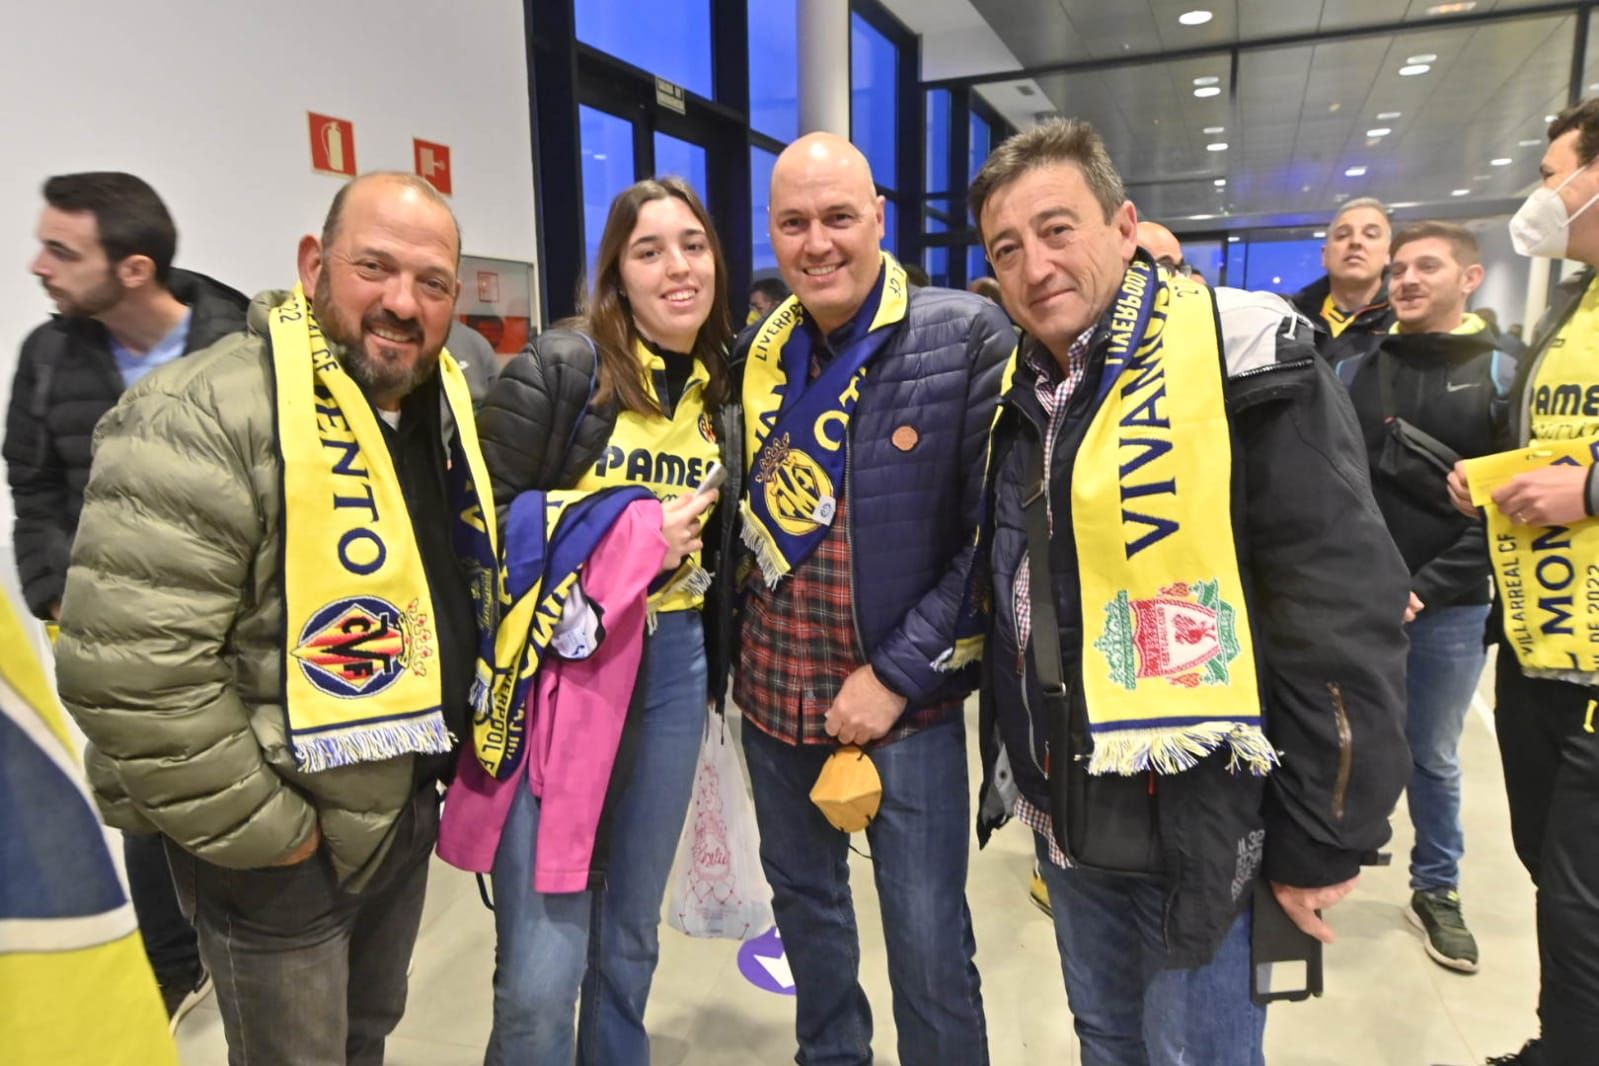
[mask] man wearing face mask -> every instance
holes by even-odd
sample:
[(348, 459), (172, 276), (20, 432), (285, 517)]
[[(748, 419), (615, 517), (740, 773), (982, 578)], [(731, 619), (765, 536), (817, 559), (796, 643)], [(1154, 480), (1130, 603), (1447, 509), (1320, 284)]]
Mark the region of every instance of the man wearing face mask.
[[(1599, 851), (1592, 843), (1599, 826), (1599, 736), (1595, 723), (1599, 662), (1582, 619), (1599, 610), (1594, 576), (1599, 574), (1599, 486), (1592, 475), (1599, 431), (1599, 294), (1592, 268), (1561, 287), (1520, 370), (1509, 407), (1511, 446), (1541, 450), (1526, 472), (1504, 479), (1458, 464), (1449, 478), (1450, 493), (1461, 512), (1475, 516), (1471, 480), (1476, 477), (1499, 591), (1502, 636), (1496, 670), (1496, 728), (1503, 761), (1515, 849), (1536, 884), (1541, 977), (1539, 1008), (1541, 1034), (1518, 1053), (1489, 1061), (1522, 1066), (1570, 1066), (1591, 1063), (1599, 1037)], [(1599, 118), (1599, 98), (1563, 111), (1548, 128), (1550, 144), (1540, 166), (1542, 182), (1510, 222), (1511, 241), (1522, 255), (1572, 259), (1599, 266)]]
[(1390, 227), (1385, 204), (1373, 198), (1363, 197), (1344, 202), (1329, 225), (1322, 257), (1327, 274), (1291, 297), (1291, 302), (1318, 326), (1316, 348), (1331, 363), (1375, 350), (1396, 320), (1389, 302), (1385, 274), (1389, 259)]
[(1478, 947), (1462, 916), (1458, 873), (1465, 846), (1460, 810), (1461, 774), (1458, 751), (1463, 723), (1485, 661), (1481, 638), (1491, 596), (1489, 555), (1481, 521), (1457, 513), (1436, 473), (1462, 458), (1485, 455), (1507, 447), (1500, 431), (1516, 364), (1496, 333), (1465, 306), (1485, 277), (1477, 241), (1465, 227), (1445, 222), (1424, 222), (1402, 228), (1391, 245), (1390, 295), (1398, 321), (1376, 352), (1343, 360), (1336, 370), (1349, 387), (1368, 449), (1374, 497), (1410, 572), (1406, 731), (1413, 762), (1407, 794), (1415, 835), (1410, 870), (1412, 896), (1405, 916), (1423, 932), (1425, 950), (1440, 965), (1463, 973), (1477, 972)]

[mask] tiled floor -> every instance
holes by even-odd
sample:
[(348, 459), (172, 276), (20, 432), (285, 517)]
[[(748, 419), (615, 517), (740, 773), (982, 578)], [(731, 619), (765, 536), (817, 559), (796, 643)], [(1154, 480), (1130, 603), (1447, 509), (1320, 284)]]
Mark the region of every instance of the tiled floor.
[[(1474, 977), (1449, 973), (1428, 960), (1400, 909), (1408, 897), (1405, 867), (1411, 833), (1403, 813), (1395, 820), (1394, 865), (1368, 872), (1356, 894), (1329, 914), (1341, 940), (1327, 952), (1327, 996), (1307, 1004), (1274, 1007), (1268, 1026), (1268, 1060), (1282, 1066), (1420, 1066), (1480, 1063), (1485, 1056), (1513, 1050), (1533, 1031), (1537, 977), (1530, 883), (1513, 855), (1493, 734), (1481, 698), (1469, 718), (1463, 748), (1468, 785), (1465, 816), (1469, 851), (1462, 884), (1467, 916), (1480, 941), (1484, 970)], [(1027, 831), (1012, 825), (972, 859), (969, 893), (976, 926), (993, 1062), (998, 1066), (1068, 1065), (1078, 1061), (1050, 923), (1025, 897), (1032, 847)], [(663, 952), (648, 1016), (655, 1066), (738, 1066), (792, 1062), (792, 999), (759, 990), (739, 976), (735, 942), (692, 940), (663, 927)], [(479, 1063), (489, 1026), (493, 930), (471, 877), (436, 862), (415, 962), (409, 1009), (388, 1049), (391, 1066), (449, 1066)], [(862, 979), (876, 1011), (878, 1063), (898, 1064), (873, 882), (857, 857), (855, 887), (863, 933)], [(189, 1016), (179, 1033), (184, 1066), (209, 1066), (227, 1061), (214, 997)]]

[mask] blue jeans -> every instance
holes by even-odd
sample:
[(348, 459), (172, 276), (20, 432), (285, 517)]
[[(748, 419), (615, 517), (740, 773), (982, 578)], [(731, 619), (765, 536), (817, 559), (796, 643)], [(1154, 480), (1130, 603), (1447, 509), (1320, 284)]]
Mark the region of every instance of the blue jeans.
[[(521, 787), (506, 822), (492, 873), (497, 938), (493, 1024), (485, 1063), (521, 1066), (571, 1066), (577, 1060), (597, 1066), (647, 1066), (650, 1049), (642, 1021), (658, 955), (658, 926), (663, 897), (690, 799), (707, 710), (707, 679), (702, 622), (698, 610), (661, 614), (657, 631), (648, 637), (646, 704), (635, 766), (615, 809), (605, 886), (596, 892), (545, 894), (531, 888), (540, 805)], [(581, 993), (581, 1040), (573, 1025)]]
[[(955, 720), (869, 750), (884, 787), (879, 813), (866, 831), (879, 896), (901, 1063), (977, 1066), (988, 1063), (985, 1025), (970, 914), (964, 899), (969, 847), (969, 799), (963, 723)], [(872, 1062), (870, 1006), (858, 981), (860, 953), (847, 861), (850, 837), (831, 826), (808, 796), (832, 747), (787, 745), (745, 722), (742, 735), (754, 795), (763, 868), (774, 892), (773, 907), (796, 988), (797, 1062), (804, 1066), (858, 1066)]]
[(1190, 969), (1166, 969), (1163, 927), (1168, 884), (1162, 881), (1054, 866), (1049, 858), (1047, 844), (1040, 836), (1037, 845), (1040, 872), (1048, 887), (1067, 994), (1081, 1048), (1081, 1066), (1264, 1066), (1263, 1043), (1266, 1011), (1251, 1000), (1251, 916), (1248, 910), (1239, 916), (1209, 963)]
[(1461, 770), (1458, 753), (1464, 721), (1485, 662), (1483, 639), (1488, 604), (1425, 608), (1407, 628), (1411, 644), (1407, 662), (1407, 738), (1414, 765), (1406, 794), (1416, 839), (1411, 853), (1410, 882), (1412, 890), (1454, 889), (1459, 883), (1459, 865), (1465, 849), (1461, 812)]

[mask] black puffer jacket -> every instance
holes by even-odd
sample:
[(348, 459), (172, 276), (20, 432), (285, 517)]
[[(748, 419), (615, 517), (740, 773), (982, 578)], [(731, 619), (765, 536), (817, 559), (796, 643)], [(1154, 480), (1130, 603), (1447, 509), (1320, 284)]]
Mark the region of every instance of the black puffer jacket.
[[(104, 327), (95, 320), (56, 316), (33, 331), (23, 343), (11, 393), (3, 449), (15, 509), (14, 548), (27, 606), (37, 617), (46, 618), (63, 595), (72, 540), (75, 535), (90, 469), (93, 428), (115, 404), (125, 388)], [(248, 297), (203, 275), (174, 269), (169, 280), (172, 295), (193, 309), (185, 354), (206, 348), (224, 336), (244, 329)]]
[(1335, 338), (1322, 315), (1322, 308), (1330, 290), (1330, 278), (1324, 276), (1289, 297), (1291, 303), (1316, 326), (1315, 348), (1331, 364), (1374, 351), (1395, 322), (1385, 281), (1371, 304), (1359, 311), (1355, 319)]

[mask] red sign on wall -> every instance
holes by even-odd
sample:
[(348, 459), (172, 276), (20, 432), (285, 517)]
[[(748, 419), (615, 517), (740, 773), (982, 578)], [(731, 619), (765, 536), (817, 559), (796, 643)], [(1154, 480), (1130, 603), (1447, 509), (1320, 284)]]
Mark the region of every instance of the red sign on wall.
[(311, 153), (313, 169), (322, 172), (352, 177), (357, 173), (353, 122), (314, 113), (308, 113)]
[(433, 185), (442, 195), (452, 195), (452, 177), (450, 157), (450, 149), (444, 145), (414, 137), (413, 142), (415, 172)]

